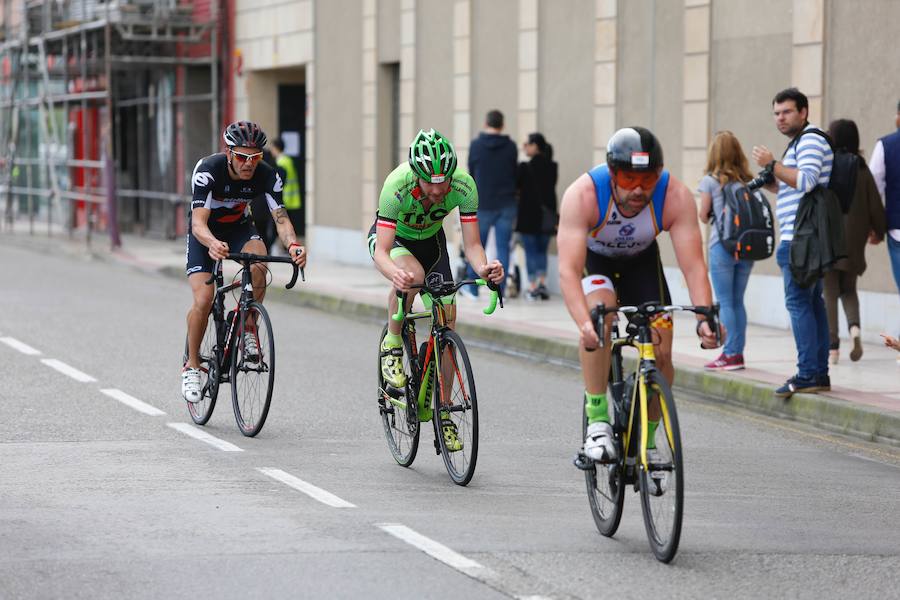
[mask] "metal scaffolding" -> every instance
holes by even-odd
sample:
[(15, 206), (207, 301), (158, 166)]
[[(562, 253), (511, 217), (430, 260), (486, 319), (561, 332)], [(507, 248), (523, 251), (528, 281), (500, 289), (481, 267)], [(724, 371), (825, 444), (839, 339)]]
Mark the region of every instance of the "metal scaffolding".
[(180, 232), (191, 167), (187, 158), (214, 152), (218, 147), (221, 25), (218, 0), (192, 2), (181, 0), (0, 0), (0, 203), (6, 228), (26, 220), (32, 234), (39, 223), (74, 234), (82, 231), (89, 243), (94, 232), (107, 231), (114, 246), (119, 244), (119, 228), (170, 238)]

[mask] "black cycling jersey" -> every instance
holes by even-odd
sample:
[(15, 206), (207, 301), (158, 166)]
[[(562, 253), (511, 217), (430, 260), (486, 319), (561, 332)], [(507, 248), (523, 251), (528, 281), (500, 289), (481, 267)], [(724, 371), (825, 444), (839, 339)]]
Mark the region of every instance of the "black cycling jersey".
[(257, 164), (253, 177), (248, 180), (232, 179), (229, 173), (226, 153), (217, 153), (202, 159), (196, 164), (192, 176), (192, 208), (208, 208), (211, 212), (208, 223), (211, 230), (220, 230), (247, 221), (249, 214), (249, 203), (253, 198), (264, 195), (270, 212), (283, 207), (282, 197), (283, 181), (275, 169), (261, 161)]

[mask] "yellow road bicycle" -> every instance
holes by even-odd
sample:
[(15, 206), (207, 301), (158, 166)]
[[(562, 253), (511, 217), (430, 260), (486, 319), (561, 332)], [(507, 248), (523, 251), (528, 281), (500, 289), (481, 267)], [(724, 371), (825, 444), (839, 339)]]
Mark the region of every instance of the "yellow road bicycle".
[[(670, 385), (656, 366), (651, 321), (660, 312), (689, 311), (704, 316), (717, 337), (717, 345), (721, 344), (721, 331), (717, 323), (718, 305), (708, 306), (662, 305), (655, 302), (649, 302), (636, 306), (606, 307), (600, 304), (591, 311), (591, 317), (601, 343), (605, 340), (605, 315), (623, 313), (628, 319), (624, 337), (620, 335), (617, 320), (611, 328), (611, 355), (608, 396), (612, 410), (612, 424), (618, 459), (610, 463), (597, 463), (580, 452), (574, 460), (575, 466), (584, 471), (590, 507), (595, 524), (602, 535), (610, 537), (615, 534), (621, 520), (625, 488), (628, 484), (640, 492), (644, 523), (651, 549), (658, 560), (669, 563), (677, 552), (681, 532), (684, 492), (682, 444), (674, 399)], [(625, 378), (622, 349), (631, 346), (639, 352), (634, 371)], [(654, 436), (650, 439), (648, 425), (649, 420), (659, 421)], [(587, 417), (583, 414), (582, 439), (586, 433)]]

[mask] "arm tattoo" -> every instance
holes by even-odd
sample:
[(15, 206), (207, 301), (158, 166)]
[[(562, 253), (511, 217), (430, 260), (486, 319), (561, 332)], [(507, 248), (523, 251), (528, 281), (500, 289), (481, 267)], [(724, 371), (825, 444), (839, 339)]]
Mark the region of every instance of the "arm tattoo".
[(285, 208), (278, 208), (273, 212), (273, 216), (277, 224), (282, 224), (286, 221), (288, 221), (288, 217), (287, 212)]

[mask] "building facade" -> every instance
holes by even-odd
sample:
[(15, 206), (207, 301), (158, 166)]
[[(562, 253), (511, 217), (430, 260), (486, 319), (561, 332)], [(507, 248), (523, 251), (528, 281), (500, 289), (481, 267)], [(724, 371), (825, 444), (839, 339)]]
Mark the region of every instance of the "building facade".
[[(714, 132), (727, 128), (735, 133), (748, 153), (753, 145), (764, 144), (779, 154), (788, 141), (774, 129), (770, 104), (775, 92), (795, 84), (811, 98), (811, 121), (824, 127), (835, 118), (852, 118), (859, 124), (863, 150), (870, 151), (877, 138), (891, 131), (900, 90), (900, 45), (896, 42), (900, 2), (887, 0), (302, 0), (288, 2), (235, 0), (234, 67), (231, 71), (235, 117), (257, 119), (268, 132), (298, 132), (310, 247), (318, 258), (361, 263), (369, 261), (363, 235), (374, 219), (380, 185), (387, 173), (404, 158), (405, 146), (419, 128), (433, 127), (452, 138), (464, 164), (469, 142), (480, 131), (486, 111), (497, 108), (506, 114), (507, 131), (519, 145), (530, 131), (541, 131), (553, 146), (560, 173), (559, 196), (571, 181), (604, 159), (606, 140), (618, 127), (640, 123), (654, 131), (663, 144), (668, 169), (695, 189), (704, 167), (707, 144)], [(870, 332), (882, 327), (896, 329), (897, 298), (884, 245), (868, 248), (869, 269), (860, 281), (864, 324)], [(782, 296), (780, 277), (774, 259), (756, 265), (746, 300), (754, 322), (785, 326), (789, 320), (766, 299)], [(661, 243), (673, 288), (681, 286), (669, 242)]]

